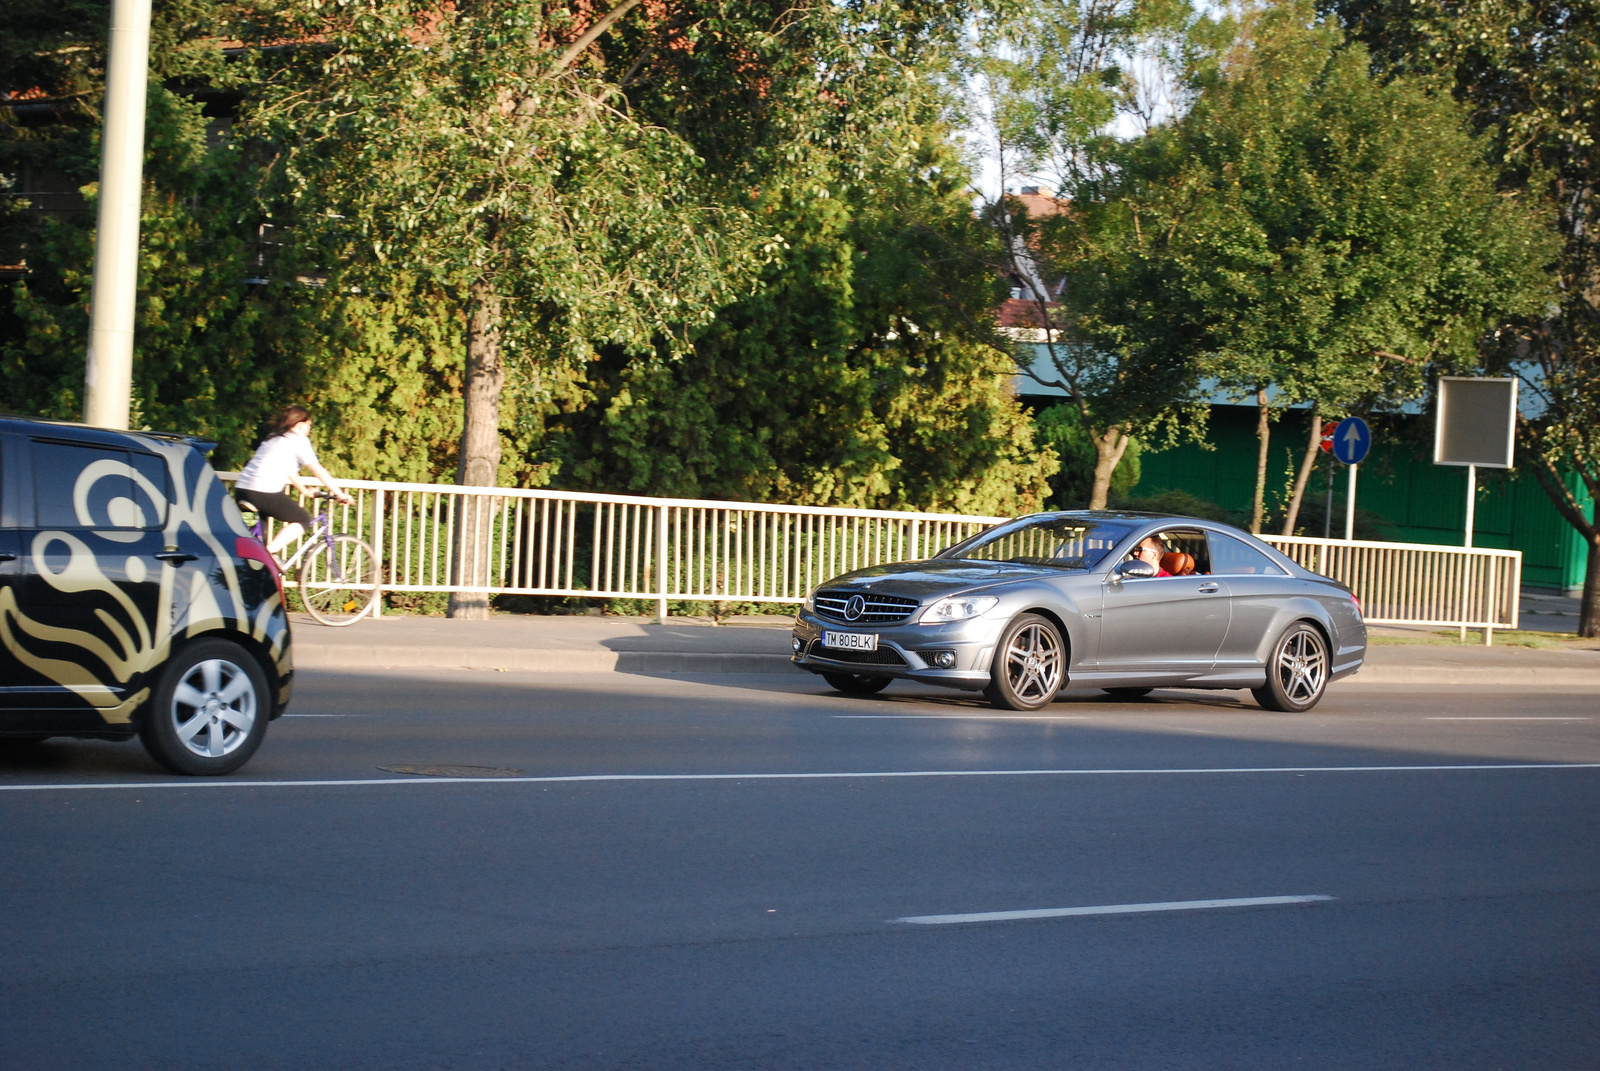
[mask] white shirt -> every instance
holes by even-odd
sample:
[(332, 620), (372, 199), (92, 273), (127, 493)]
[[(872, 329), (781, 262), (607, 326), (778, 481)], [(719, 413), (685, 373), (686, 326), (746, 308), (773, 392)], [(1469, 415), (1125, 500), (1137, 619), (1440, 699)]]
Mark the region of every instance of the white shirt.
[(292, 477), (297, 476), (301, 469), (315, 464), (317, 460), (309, 438), (296, 434), (281, 434), (270, 437), (261, 444), (243, 470), (237, 483), (237, 488), (273, 493), (282, 493)]

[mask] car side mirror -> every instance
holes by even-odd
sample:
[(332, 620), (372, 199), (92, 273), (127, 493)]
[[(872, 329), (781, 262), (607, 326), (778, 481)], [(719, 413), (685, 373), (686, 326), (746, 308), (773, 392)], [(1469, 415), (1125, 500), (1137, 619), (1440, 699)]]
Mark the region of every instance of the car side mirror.
[(1153, 578), (1160, 572), (1155, 565), (1140, 559), (1136, 559), (1119, 563), (1112, 571), (1112, 582), (1118, 582), (1128, 579)]

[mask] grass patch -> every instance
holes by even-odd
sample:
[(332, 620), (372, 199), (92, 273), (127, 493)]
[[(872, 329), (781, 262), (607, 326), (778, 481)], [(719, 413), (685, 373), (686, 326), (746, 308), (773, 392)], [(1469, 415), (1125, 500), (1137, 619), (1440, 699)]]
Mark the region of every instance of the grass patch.
[[(1493, 633), (1493, 643), (1497, 646), (1515, 646), (1540, 649), (1555, 649), (1582, 648), (1595, 642), (1591, 640), (1586, 641), (1572, 634), (1526, 630), (1497, 630)], [(1482, 633), (1481, 629), (1469, 629), (1464, 644), (1457, 630), (1446, 630), (1402, 636), (1384, 635), (1368, 635), (1368, 644), (1375, 646), (1482, 646)]]

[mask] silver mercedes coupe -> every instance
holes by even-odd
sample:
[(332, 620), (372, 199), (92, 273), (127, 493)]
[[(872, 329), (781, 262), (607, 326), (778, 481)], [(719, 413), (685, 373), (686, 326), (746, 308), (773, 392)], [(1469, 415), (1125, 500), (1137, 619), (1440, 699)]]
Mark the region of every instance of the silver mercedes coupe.
[(1033, 711), (1051, 703), (1062, 688), (1099, 688), (1117, 697), (1139, 697), (1156, 688), (1249, 689), (1262, 708), (1292, 712), (1307, 711), (1322, 698), (1330, 682), (1357, 672), (1365, 659), (1366, 631), (1359, 604), (1347, 587), (1298, 565), (1270, 546), (1231, 526), (1188, 517), (1117, 511), (1075, 511), (1031, 515), (995, 526), (926, 560), (882, 565), (850, 572), (820, 585), (809, 595), (793, 626), (793, 661), (846, 693), (875, 693), (897, 678), (984, 692), (996, 708)]

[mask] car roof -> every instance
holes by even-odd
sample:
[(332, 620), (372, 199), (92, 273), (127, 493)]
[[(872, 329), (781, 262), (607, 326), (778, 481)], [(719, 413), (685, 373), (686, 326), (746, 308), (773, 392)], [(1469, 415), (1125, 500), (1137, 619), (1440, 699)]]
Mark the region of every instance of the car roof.
[(30, 434), (43, 433), (107, 445), (113, 444), (128, 445), (127, 439), (185, 443), (208, 455), (217, 445), (215, 440), (173, 432), (150, 430), (136, 430), (101, 428), (77, 422), (36, 417), (19, 414), (0, 412), (0, 429)]
[(1094, 520), (1126, 520), (1144, 522), (1159, 522), (1163, 524), (1194, 524), (1225, 529), (1243, 530), (1226, 522), (1169, 513), (1125, 510), (1069, 510), (1038, 513), (1017, 518), (1017, 520), (1029, 520), (1041, 518), (1052, 518)]

